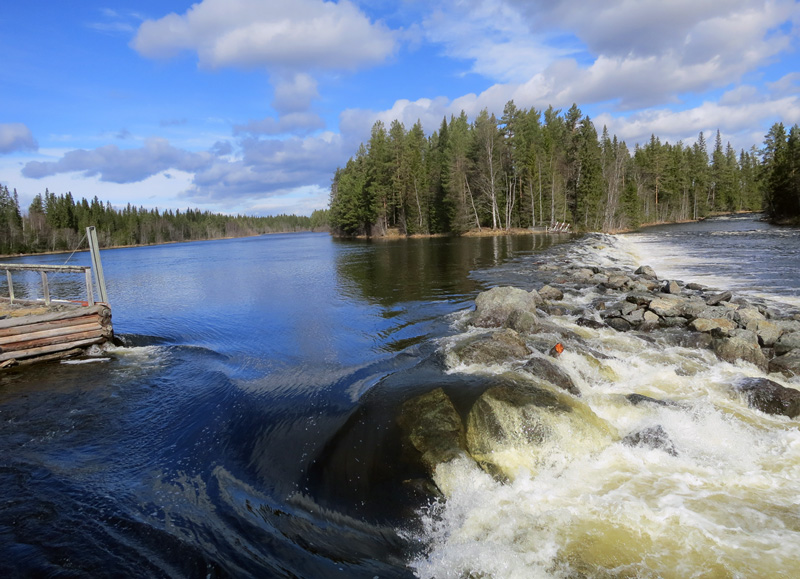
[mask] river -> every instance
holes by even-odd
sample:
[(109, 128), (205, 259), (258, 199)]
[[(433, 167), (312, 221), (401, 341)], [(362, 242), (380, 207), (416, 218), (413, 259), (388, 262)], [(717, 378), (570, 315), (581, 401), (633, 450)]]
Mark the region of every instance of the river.
[[(800, 437), (798, 421), (761, 415), (731, 396), (724, 387), (736, 374), (758, 374), (757, 369), (720, 362), (711, 353), (670, 348), (608, 329), (579, 331), (607, 356), (599, 370), (568, 350), (561, 358), (609, 437), (573, 437), (536, 455), (520, 447), (520, 475), (503, 483), (468, 465), (455, 464), (446, 472), (447, 500), (434, 501), (411, 482), (426, 476), (411, 458), (395, 419), (403, 401), (437, 387), (475, 391), (509, 368), (453, 367), (446, 354), (452, 341), (468, 330), (461, 322), (478, 292), (498, 284), (535, 288), (550, 280), (536, 267), (551, 260), (653, 266), (661, 277), (692, 279), (793, 305), (798, 292), (798, 230), (769, 227), (750, 216), (654, 229), (626, 236), (548, 237), (543, 235), (373, 242), (335, 240), (324, 234), (296, 234), (102, 251), (115, 330), (124, 343), (93, 363), (53, 364), (6, 370), (0, 376), (0, 572), (7, 577), (438, 577), (793, 577), (800, 547)], [(644, 424), (661, 424), (679, 451), (677, 455), (619, 444), (619, 436)], [(679, 405), (645, 409), (621, 402), (621, 393), (634, 392), (679, 401)], [(79, 299), (80, 287), (54, 278), (51, 293)], [(28, 263), (63, 263), (66, 256), (25, 257)], [(77, 253), (70, 263), (88, 264), (88, 254)], [(572, 328), (573, 316), (553, 317)]]

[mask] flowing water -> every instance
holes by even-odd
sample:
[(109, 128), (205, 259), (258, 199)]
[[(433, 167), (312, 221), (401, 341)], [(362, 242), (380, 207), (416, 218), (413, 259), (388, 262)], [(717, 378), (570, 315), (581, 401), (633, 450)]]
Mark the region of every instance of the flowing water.
[[(553, 316), (553, 321), (574, 331), (598, 356), (588, 358), (569, 346), (558, 362), (582, 391), (571, 420), (547, 419), (547, 443), (534, 446), (523, 440), (504, 455), (512, 476), (500, 481), (463, 459), (438, 466), (434, 480), (446, 496), (435, 499), (411, 482), (427, 475), (410, 456), (396, 419), (403, 401), (441, 386), (466, 404), (496, 380), (520, 379), (517, 364), (459, 366), (449, 355), (453, 342), (472, 331), (463, 320), (477, 293), (497, 284), (536, 288), (551, 280), (538, 266), (556, 261), (630, 267), (647, 262), (662, 275), (771, 297), (792, 306), (798, 290), (798, 230), (771, 228), (750, 218), (676, 226), (624, 236), (435, 239), (376, 243), (335, 241), (326, 235), (300, 234), (102, 251), (115, 329), (125, 344), (94, 363), (44, 365), (3, 371), (0, 380), (0, 572), (3, 576), (304, 577), (795, 577), (800, 550), (800, 421), (751, 411), (729, 388), (736, 377), (761, 375), (755, 367), (722, 363), (709, 351), (688, 349), (636, 334), (578, 327), (572, 315)], [(666, 432), (676, 452), (621, 444), (624, 435), (656, 424)], [(80, 300), (80, 286), (54, 279), (52, 293)], [(664, 405), (631, 405), (624, 396), (632, 392), (670, 401)], [(63, 263), (64, 256), (40, 256), (24, 262)], [(591, 294), (568, 295), (573, 305), (589, 302)], [(798, 387), (796, 380), (770, 376), (786, 386)], [(72, 263), (88, 263), (87, 254), (76, 254)]]

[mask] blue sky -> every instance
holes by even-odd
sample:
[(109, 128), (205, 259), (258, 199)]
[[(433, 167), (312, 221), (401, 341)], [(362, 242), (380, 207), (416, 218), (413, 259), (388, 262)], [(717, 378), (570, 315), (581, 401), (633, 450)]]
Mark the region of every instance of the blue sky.
[(0, 21), (0, 183), (18, 191), (23, 209), (46, 188), (56, 193), (163, 209), (193, 207), (226, 213), (271, 214), (284, 212), (302, 214), (326, 207), (330, 178), (368, 137), (374, 121), (400, 119), (408, 128), (419, 119), (428, 133), (439, 128), (442, 118), (465, 111), (472, 120), (483, 107), (499, 115), (508, 100), (523, 108), (568, 108), (573, 103), (632, 147), (656, 133), (663, 141), (693, 143), (701, 130), (712, 145), (716, 130), (737, 149), (761, 146), (765, 132), (776, 120), (790, 126), (800, 121), (800, 3), (787, 0), (610, 0), (591, 4), (581, 0), (447, 0), (437, 3), (415, 0), (340, 1), (302, 0), (245, 0), (74, 2), (34, 0), (1, 3)]

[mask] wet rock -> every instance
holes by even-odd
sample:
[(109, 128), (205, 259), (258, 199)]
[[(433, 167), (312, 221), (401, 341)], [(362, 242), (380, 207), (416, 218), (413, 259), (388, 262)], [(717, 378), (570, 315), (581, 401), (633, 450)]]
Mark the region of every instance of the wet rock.
[(764, 347), (772, 348), (777, 341), (781, 336), (783, 332), (779, 326), (767, 320), (756, 320), (758, 321), (748, 323), (746, 329), (755, 332), (759, 339), (760, 344)]
[(635, 309), (628, 314), (621, 316), (628, 322), (635, 326), (641, 324), (644, 320), (645, 309)]
[(473, 340), (467, 340), (465, 344), (459, 344), (452, 351), (462, 364), (497, 364), (527, 357), (530, 353), (524, 341), (516, 331), (507, 328), (487, 335), (483, 335)]
[(718, 305), (723, 302), (729, 302), (732, 298), (732, 294), (729, 290), (724, 292), (720, 293), (709, 296), (706, 300), (706, 304), (710, 306), (714, 306)]
[(645, 403), (657, 405), (662, 406), (674, 406), (675, 403), (653, 398), (645, 395), (634, 393), (626, 395), (626, 399), (630, 402), (635, 406)]
[(691, 329), (698, 332), (709, 333), (716, 330), (721, 330), (723, 333), (728, 334), (733, 330), (737, 328), (737, 325), (732, 321), (726, 318), (696, 318), (689, 325)]
[(537, 324), (536, 308), (542, 300), (536, 291), (527, 292), (521, 289), (512, 287), (495, 287), (478, 295), (475, 300), (476, 308), (471, 321), (472, 325), (479, 327), (508, 327), (520, 331), (527, 332), (534, 328)]
[(648, 308), (660, 317), (669, 317), (680, 316), (683, 311), (683, 306), (687, 303), (684, 298), (667, 294), (665, 294), (654, 299), (649, 303)]
[(793, 418), (800, 414), (800, 391), (785, 387), (775, 382), (765, 378), (742, 378), (733, 385), (736, 390), (744, 394), (750, 407), (765, 413), (775, 415), (783, 415)]
[(652, 325), (657, 325), (660, 320), (660, 318), (657, 314), (649, 310), (644, 312), (643, 316), (645, 324)]
[(549, 285), (545, 285), (545, 286), (538, 290), (538, 294), (542, 299), (550, 301), (559, 301), (563, 299), (564, 295), (560, 289), (553, 287)]
[(789, 377), (796, 376), (800, 376), (800, 349), (796, 349), (779, 356), (772, 358), (769, 362), (769, 372), (780, 373)]
[(604, 285), (608, 288), (617, 290), (621, 289), (631, 282), (631, 280), (628, 276), (622, 275), (610, 275)]
[(592, 276), (591, 281), (596, 284), (601, 285), (602, 284), (605, 288), (608, 281), (608, 276), (605, 275), (600, 273), (597, 273)]
[(467, 449), (474, 460), (487, 472), (501, 480), (512, 480), (522, 470), (535, 471), (541, 462), (555, 450), (570, 445), (582, 452), (596, 452), (608, 445), (616, 434), (579, 399), (534, 386), (528, 383), (508, 382), (487, 389), (476, 401), (468, 414), (466, 431)]
[(791, 332), (781, 335), (780, 337), (774, 344), (775, 353), (779, 356), (787, 353), (792, 350), (800, 348), (800, 332)]
[(707, 287), (700, 284), (692, 282), (685, 285), (685, 288), (694, 291), (702, 291), (708, 288), (705, 288)]
[(583, 268), (572, 273), (572, 279), (578, 282), (587, 283), (591, 280), (594, 273), (591, 269)]
[(689, 321), (685, 318), (680, 316), (669, 316), (662, 319), (661, 326), (669, 328), (676, 327), (682, 327), (687, 325)]
[(733, 312), (732, 316), (734, 321), (742, 328), (747, 328), (749, 324), (766, 320), (765, 316), (757, 309), (752, 307), (743, 307)]
[(580, 326), (589, 328), (594, 329), (599, 329), (605, 327), (603, 323), (596, 320), (584, 317), (581, 317), (576, 320), (576, 324)]
[(462, 419), (443, 389), (439, 388), (407, 401), (402, 405), (398, 420), (401, 429), (414, 448), (420, 453), (420, 459), (425, 467), (432, 473), (437, 465), (466, 454), (466, 437)]
[(657, 279), (656, 271), (651, 267), (647, 265), (643, 265), (636, 269), (634, 273), (638, 275), (641, 275)]
[(628, 446), (640, 446), (663, 450), (669, 454), (678, 456), (673, 443), (666, 432), (661, 425), (656, 425), (628, 435), (621, 441)]
[(665, 282), (661, 289), (662, 293), (673, 294), (681, 294), (681, 289), (679, 285), (676, 281), (673, 280)]
[(543, 380), (576, 396), (581, 396), (580, 391), (574, 383), (572, 379), (564, 370), (551, 360), (542, 356), (534, 356), (524, 365), (524, 370)]
[(611, 318), (606, 318), (606, 325), (616, 330), (621, 332), (625, 332), (630, 330), (634, 327), (630, 322), (620, 317), (615, 317)]
[(733, 363), (740, 360), (751, 363), (765, 372), (768, 368), (768, 362), (759, 345), (757, 336), (752, 332), (745, 330), (738, 329), (730, 331), (730, 337), (723, 338), (714, 340), (714, 351), (721, 359)]

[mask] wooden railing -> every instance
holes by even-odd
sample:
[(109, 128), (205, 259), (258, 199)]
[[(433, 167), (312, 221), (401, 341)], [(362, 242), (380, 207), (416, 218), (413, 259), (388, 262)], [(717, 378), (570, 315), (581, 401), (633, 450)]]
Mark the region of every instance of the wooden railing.
[(41, 272), (43, 300), (48, 307), (51, 303), (50, 291), (47, 274), (50, 273), (70, 273), (83, 274), (85, 278), (86, 292), (86, 302), (89, 307), (95, 304), (92, 282), (92, 270), (91, 266), (53, 265), (15, 264), (0, 264), (0, 269), (5, 269), (8, 283), (8, 298), (12, 303), (29, 303), (37, 300), (21, 300), (15, 298), (12, 276), (12, 271), (28, 271)]

